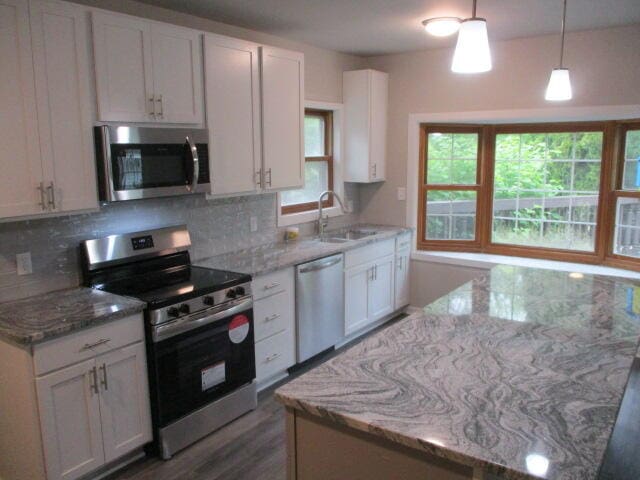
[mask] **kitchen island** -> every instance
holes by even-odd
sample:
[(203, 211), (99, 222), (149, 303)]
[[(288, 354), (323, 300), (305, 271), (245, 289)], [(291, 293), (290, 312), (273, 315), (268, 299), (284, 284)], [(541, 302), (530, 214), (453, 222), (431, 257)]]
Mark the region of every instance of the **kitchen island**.
[(277, 390), (276, 396), (287, 408), (289, 474), (291, 479), (340, 478), (422, 478), (597, 479), (640, 338), (639, 288), (628, 281), (609, 277), (499, 265), (430, 305), (378, 333)]

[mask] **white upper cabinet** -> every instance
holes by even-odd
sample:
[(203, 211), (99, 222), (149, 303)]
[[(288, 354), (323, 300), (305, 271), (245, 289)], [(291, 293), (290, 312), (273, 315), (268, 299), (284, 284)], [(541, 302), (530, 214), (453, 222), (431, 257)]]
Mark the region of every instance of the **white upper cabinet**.
[(206, 113), (209, 132), (210, 170), (214, 173), (211, 180), (211, 194), (222, 195), (256, 192), (261, 185), (260, 84), (258, 46), (244, 41), (218, 35), (206, 34), (204, 42), (206, 106)]
[(36, 0), (26, 1), (0, 0), (0, 61), (3, 67), (0, 88), (0, 162), (3, 171), (12, 173), (0, 177), (0, 218), (96, 208), (97, 204), (92, 128), (93, 117), (90, 67), (88, 9), (66, 2)]
[(345, 116), (344, 120), (345, 142), (345, 181), (365, 183), (383, 181), (386, 173), (386, 147), (387, 125), (388, 87), (388, 74), (370, 69), (344, 72), (343, 77), (343, 96)]
[(98, 120), (105, 121), (177, 123), (200, 124), (204, 122), (203, 111), (201, 34), (197, 31), (123, 15), (96, 11), (92, 14), (98, 109)]
[(304, 114), (304, 54), (270, 47), (261, 47), (262, 105), (263, 165), (264, 186), (266, 190), (278, 190), (303, 187), (304, 183), (304, 143), (303, 136)]
[(42, 201), (38, 188), (43, 180), (39, 147), (31, 40), (30, 34), (28, 4), (22, 0), (0, 0), (0, 80), (0, 169), (4, 172), (0, 177), (0, 217), (29, 215), (42, 212), (45, 205), (38, 205)]
[(58, 212), (97, 208), (97, 198), (92, 128), (92, 111), (91, 78), (89, 65), (90, 57), (90, 43), (88, 12), (83, 8), (64, 2), (48, 0), (31, 0), (30, 5), (32, 40), (40, 142), (46, 192), (49, 209)]

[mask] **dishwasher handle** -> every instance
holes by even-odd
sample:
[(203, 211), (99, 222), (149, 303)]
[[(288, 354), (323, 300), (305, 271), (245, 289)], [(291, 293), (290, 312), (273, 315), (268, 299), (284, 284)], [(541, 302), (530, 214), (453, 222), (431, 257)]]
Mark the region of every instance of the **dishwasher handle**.
[(341, 256), (337, 257), (334, 257), (324, 261), (317, 261), (309, 264), (299, 269), (299, 273), (306, 273), (321, 270), (332, 266), (342, 262), (342, 257)]

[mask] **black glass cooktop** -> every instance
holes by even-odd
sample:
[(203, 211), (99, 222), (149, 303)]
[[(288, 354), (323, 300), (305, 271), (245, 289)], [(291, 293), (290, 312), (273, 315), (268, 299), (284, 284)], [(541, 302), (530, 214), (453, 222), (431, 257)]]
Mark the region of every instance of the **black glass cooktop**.
[(244, 274), (195, 266), (187, 265), (164, 270), (149, 272), (108, 281), (95, 287), (115, 294), (137, 298), (148, 303), (151, 308), (158, 308), (243, 283), (251, 281), (251, 276)]

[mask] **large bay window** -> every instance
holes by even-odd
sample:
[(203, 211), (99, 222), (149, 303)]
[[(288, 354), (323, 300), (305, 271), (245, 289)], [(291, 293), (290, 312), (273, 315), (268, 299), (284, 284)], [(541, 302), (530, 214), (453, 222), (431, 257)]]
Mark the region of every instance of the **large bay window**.
[(421, 125), (418, 219), (418, 248), (424, 250), (451, 250), (527, 256), (561, 260), (613, 264), (640, 269), (640, 124), (633, 122), (583, 122), (575, 123), (516, 125)]

